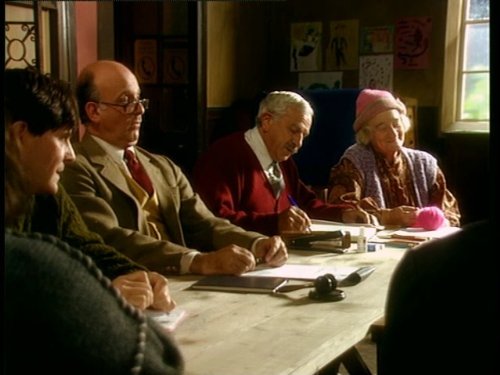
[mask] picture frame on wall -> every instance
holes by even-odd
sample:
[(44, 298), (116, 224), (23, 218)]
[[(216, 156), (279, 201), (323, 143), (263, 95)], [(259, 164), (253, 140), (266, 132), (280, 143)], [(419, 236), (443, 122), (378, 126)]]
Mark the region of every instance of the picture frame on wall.
[(163, 82), (167, 84), (189, 84), (189, 72), (188, 49), (180, 47), (168, 48), (168, 47), (163, 49)]
[(137, 77), (140, 84), (154, 84), (158, 82), (158, 69), (157, 40), (153, 39), (137, 39), (134, 43), (134, 72)]

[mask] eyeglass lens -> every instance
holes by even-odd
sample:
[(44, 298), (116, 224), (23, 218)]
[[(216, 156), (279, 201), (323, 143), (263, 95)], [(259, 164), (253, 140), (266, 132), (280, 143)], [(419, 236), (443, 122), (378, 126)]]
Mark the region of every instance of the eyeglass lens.
[(141, 104), (145, 110), (147, 110), (149, 106), (149, 99), (141, 99), (128, 103), (125, 107), (125, 112), (128, 113), (132, 113), (136, 112)]

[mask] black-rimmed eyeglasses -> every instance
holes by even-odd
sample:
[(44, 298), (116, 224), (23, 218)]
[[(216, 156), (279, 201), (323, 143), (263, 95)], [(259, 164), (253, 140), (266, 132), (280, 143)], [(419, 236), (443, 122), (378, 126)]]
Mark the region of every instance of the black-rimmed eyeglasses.
[(113, 103), (101, 101), (97, 102), (100, 104), (108, 105), (112, 106), (121, 107), (123, 110), (125, 114), (130, 114), (134, 113), (138, 111), (140, 104), (146, 111), (149, 107), (149, 99), (144, 99), (144, 98), (121, 104), (119, 103)]

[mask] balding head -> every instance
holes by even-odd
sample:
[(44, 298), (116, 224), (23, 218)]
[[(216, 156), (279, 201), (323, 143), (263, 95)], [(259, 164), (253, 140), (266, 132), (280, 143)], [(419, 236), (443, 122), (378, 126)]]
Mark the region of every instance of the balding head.
[(101, 60), (88, 65), (81, 71), (77, 83), (77, 93), (79, 105), (82, 112), (82, 122), (86, 125), (88, 133), (102, 139), (108, 143), (122, 149), (132, 146), (138, 142), (140, 128), (142, 121), (142, 117), (147, 107), (147, 101), (141, 99), (141, 90), (137, 79), (130, 69), (118, 62), (106, 60)]
[(127, 82), (134, 82), (139, 87), (136, 77), (125, 64), (110, 60), (99, 60), (84, 67), (78, 77), (76, 91), (82, 123), (88, 124), (90, 120), (86, 112), (85, 107), (88, 102), (95, 102), (112, 100), (106, 95), (114, 95), (117, 87), (119, 87)]

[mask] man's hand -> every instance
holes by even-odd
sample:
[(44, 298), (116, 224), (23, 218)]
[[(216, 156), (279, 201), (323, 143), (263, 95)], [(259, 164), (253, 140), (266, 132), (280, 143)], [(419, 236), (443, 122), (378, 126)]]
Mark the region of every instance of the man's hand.
[(152, 304), (154, 299), (153, 292), (149, 279), (145, 271), (137, 271), (132, 273), (120, 276), (116, 278), (112, 281), (112, 285), (116, 288), (127, 301), (138, 309), (144, 310)]
[(295, 206), (290, 206), (289, 208), (281, 212), (278, 217), (278, 229), (280, 234), (288, 232), (305, 232), (309, 230), (311, 225), (311, 221), (307, 214), (302, 210)]
[(371, 222), (369, 213), (361, 209), (355, 208), (351, 209), (345, 209), (342, 213), (342, 221), (345, 223), (369, 223)]
[(144, 310), (150, 307), (163, 311), (170, 311), (175, 307), (175, 303), (169, 295), (168, 282), (166, 278), (154, 272), (137, 271), (129, 274), (123, 275), (116, 278), (112, 281), (112, 285), (116, 288), (127, 302), (139, 309)]
[(230, 245), (216, 251), (205, 253), (201, 253), (195, 256), (190, 267), (190, 272), (196, 274), (210, 275), (215, 274), (240, 275), (246, 272), (254, 269), (256, 264), (254, 255), (248, 250), (236, 245)]
[(172, 310), (176, 307), (176, 302), (171, 298), (168, 285), (168, 280), (163, 276), (155, 272), (149, 272), (147, 273), (153, 292), (153, 303), (151, 304), (151, 308), (158, 310), (167, 312)]
[(268, 238), (258, 239), (255, 248), (255, 256), (264, 260), (268, 265), (277, 267), (283, 265), (287, 261), (288, 257), (287, 247), (280, 236), (275, 236)]

